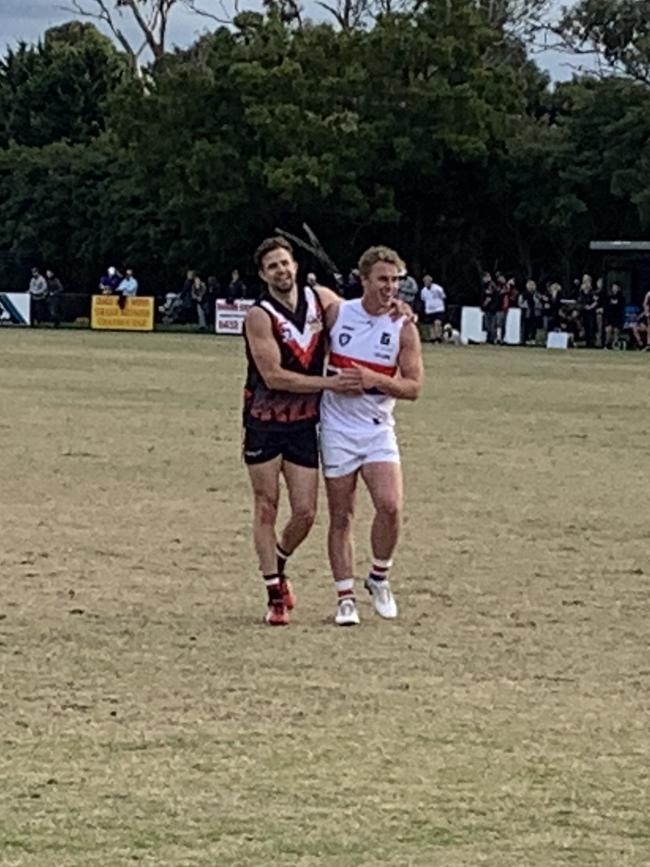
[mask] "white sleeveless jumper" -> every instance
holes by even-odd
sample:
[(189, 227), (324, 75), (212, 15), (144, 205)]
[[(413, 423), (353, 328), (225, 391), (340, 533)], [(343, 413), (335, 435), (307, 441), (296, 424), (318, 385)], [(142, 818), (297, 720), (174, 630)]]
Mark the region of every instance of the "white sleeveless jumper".
[[(330, 333), (330, 351), (328, 363), (328, 373), (333, 374), (354, 364), (371, 369), (391, 377), (396, 375), (400, 343), (400, 332), (406, 318), (391, 319), (390, 314), (370, 315), (363, 308), (361, 298), (344, 302), (339, 307), (337, 319)], [(374, 388), (361, 395), (347, 395), (325, 390), (321, 402), (321, 432), (337, 432), (353, 436), (371, 434), (394, 426), (393, 412), (396, 400)]]

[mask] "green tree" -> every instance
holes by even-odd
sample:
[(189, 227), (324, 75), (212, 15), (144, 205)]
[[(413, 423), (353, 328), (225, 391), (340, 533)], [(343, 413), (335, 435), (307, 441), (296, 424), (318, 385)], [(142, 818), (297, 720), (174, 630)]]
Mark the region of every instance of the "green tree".
[(126, 170), (117, 153), (102, 139), (87, 145), (56, 143), (38, 149), (13, 145), (0, 152), (0, 199), (4, 203), (0, 224), (0, 249), (3, 253), (4, 278), (9, 284), (18, 285), (25, 279), (24, 269), (29, 265), (54, 266), (65, 276), (67, 284), (85, 290), (95, 290), (97, 282), (97, 272), (107, 259), (122, 254), (115, 246), (115, 226), (118, 221), (114, 208), (112, 191), (116, 180)]
[(124, 60), (107, 37), (102, 36), (92, 25), (73, 22), (48, 30), (37, 46), (20, 45), (16, 51), (10, 50), (5, 58), (0, 61), (0, 148), (12, 143), (38, 147), (57, 141), (86, 142), (99, 135), (104, 128), (106, 99), (118, 84), (125, 69)]
[(575, 53), (597, 54), (610, 69), (645, 84), (650, 84), (650, 0), (581, 0), (567, 9), (559, 27), (559, 31), (569, 49)]
[[(636, 233), (650, 220), (650, 167), (643, 158), (648, 132), (648, 89), (618, 80), (580, 80), (549, 90), (548, 81), (527, 58), (508, 21), (495, 21), (476, 0), (429, 0), (416, 10), (383, 13), (365, 28), (299, 22), (280, 4), (269, 4), (267, 15), (247, 11), (184, 51), (164, 52), (141, 78), (131, 74), (127, 60), (91, 28), (48, 34), (41, 45), (11, 54), (0, 75), (3, 135), (0, 152), (0, 193), (6, 205), (0, 220), (0, 250), (6, 260), (68, 262), (78, 285), (94, 288), (99, 270), (110, 262), (134, 264), (150, 288), (174, 287), (183, 267), (224, 274), (233, 266), (245, 268), (256, 241), (279, 225), (291, 230), (308, 220), (340, 265), (347, 268), (363, 247), (382, 240), (398, 247), (417, 270), (430, 268), (462, 297), (471, 297), (478, 268), (495, 264), (529, 274), (569, 272), (592, 238)], [(97, 64), (97, 75), (89, 75), (89, 55)]]
[(558, 87), (554, 99), (558, 112), (557, 119), (573, 142), (574, 156), (564, 168), (565, 176), (579, 188), (581, 197), (589, 204), (591, 237), (618, 239), (639, 237), (642, 221), (649, 225), (643, 203), (650, 187), (647, 171), (647, 143), (650, 136), (650, 90), (613, 76), (604, 80), (586, 78)]

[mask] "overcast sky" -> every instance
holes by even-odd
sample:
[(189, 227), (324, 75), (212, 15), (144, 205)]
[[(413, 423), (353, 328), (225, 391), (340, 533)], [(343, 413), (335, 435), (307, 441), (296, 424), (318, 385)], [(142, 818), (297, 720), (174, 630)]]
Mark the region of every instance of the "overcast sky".
[[(47, 28), (79, 16), (65, 9), (66, 5), (73, 5), (65, 0), (0, 0), (0, 47), (3, 51), (7, 44), (14, 44), (21, 39), (30, 42), (37, 41)], [(208, 21), (179, 8), (172, 14), (169, 33), (171, 43), (183, 46), (190, 44), (200, 33), (207, 29)], [(563, 80), (571, 77), (572, 70), (566, 56), (551, 52), (536, 55), (538, 64), (548, 70), (555, 80)], [(94, 6), (90, 0), (85, 1), (88, 8)], [(83, 6), (84, 0), (79, 0)]]

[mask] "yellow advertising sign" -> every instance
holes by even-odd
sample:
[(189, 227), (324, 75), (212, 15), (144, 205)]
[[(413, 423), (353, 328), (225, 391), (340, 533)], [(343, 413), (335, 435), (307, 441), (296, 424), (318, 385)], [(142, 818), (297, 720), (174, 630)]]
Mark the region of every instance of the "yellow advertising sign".
[(120, 309), (118, 296), (110, 295), (96, 295), (92, 297), (91, 320), (91, 328), (109, 330), (153, 331), (154, 323), (154, 297), (127, 297), (124, 309)]

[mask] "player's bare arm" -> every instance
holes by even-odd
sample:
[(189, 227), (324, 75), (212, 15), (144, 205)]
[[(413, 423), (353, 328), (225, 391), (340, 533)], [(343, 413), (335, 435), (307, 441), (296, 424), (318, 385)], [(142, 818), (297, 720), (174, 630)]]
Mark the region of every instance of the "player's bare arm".
[(403, 325), (400, 334), (400, 352), (398, 358), (398, 376), (394, 377), (379, 373), (368, 368), (357, 366), (361, 373), (362, 385), (364, 389), (376, 388), (386, 395), (403, 400), (416, 400), (421, 391), (423, 379), (423, 367), (420, 340), (416, 325), (412, 322), (408, 322)]
[(281, 356), (279, 346), (273, 336), (271, 321), (266, 313), (258, 307), (254, 307), (247, 313), (245, 324), (249, 347), (255, 363), (266, 385), (269, 389), (309, 394), (317, 393), (325, 389), (330, 389), (336, 392), (358, 394), (361, 390), (361, 375), (356, 370), (343, 370), (335, 376), (316, 376), (300, 374), (284, 369), (281, 365)]

